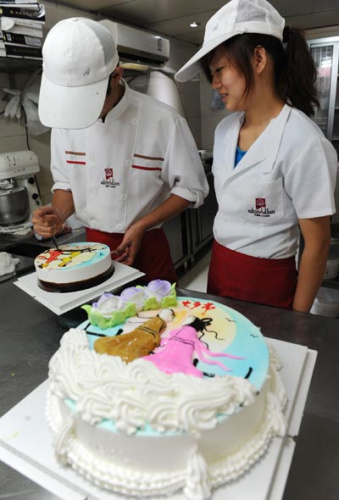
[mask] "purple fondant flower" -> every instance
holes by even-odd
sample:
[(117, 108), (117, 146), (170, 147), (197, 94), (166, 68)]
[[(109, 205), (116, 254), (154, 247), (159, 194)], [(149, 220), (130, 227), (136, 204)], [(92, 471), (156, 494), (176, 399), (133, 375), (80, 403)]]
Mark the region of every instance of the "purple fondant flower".
[(135, 304), (137, 309), (141, 310), (147, 297), (147, 296), (143, 288), (133, 287), (129, 287), (124, 290), (121, 294), (121, 299), (125, 302), (131, 302)]
[(112, 294), (108, 293), (103, 293), (105, 294), (102, 294), (98, 301), (93, 303), (92, 307), (99, 311), (103, 314), (106, 315), (122, 309), (122, 302), (119, 296), (116, 296)]
[(157, 279), (152, 281), (147, 285), (147, 289), (150, 295), (156, 297), (158, 301), (167, 296), (171, 293), (171, 284), (169, 281)]

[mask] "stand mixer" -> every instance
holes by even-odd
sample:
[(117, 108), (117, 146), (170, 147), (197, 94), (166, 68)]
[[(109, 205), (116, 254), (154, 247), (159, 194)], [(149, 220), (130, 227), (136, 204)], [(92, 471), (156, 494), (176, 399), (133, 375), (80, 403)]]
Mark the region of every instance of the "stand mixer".
[(30, 217), (32, 213), (41, 203), (38, 187), (36, 182), (35, 175), (40, 170), (37, 156), (33, 151), (27, 150), (14, 152), (4, 153), (0, 154), (0, 233), (19, 234), (27, 234), (31, 231)]

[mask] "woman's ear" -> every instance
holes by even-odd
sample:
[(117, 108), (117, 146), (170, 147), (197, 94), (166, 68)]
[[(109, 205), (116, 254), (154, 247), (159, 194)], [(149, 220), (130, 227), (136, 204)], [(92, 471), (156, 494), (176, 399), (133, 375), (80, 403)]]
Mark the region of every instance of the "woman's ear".
[(253, 67), (255, 71), (259, 74), (265, 69), (267, 62), (267, 53), (264, 47), (263, 47), (259, 45), (254, 48), (253, 62)]
[(117, 66), (113, 72), (112, 77), (111, 77), (113, 80), (115, 84), (119, 83), (123, 75), (123, 68), (119, 66)]

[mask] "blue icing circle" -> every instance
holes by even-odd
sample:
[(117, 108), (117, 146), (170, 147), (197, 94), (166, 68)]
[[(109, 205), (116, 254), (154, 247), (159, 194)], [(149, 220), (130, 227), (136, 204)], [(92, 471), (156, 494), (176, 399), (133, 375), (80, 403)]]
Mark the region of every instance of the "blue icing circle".
[[(231, 370), (228, 374), (240, 377), (246, 377), (259, 391), (267, 378), (269, 363), (269, 357), (268, 348), (265, 340), (259, 329), (249, 320), (237, 311), (222, 304), (217, 303), (218, 308), (225, 311), (230, 318), (235, 321), (236, 329), (234, 338), (227, 348), (221, 351), (245, 358), (241, 360), (226, 358), (224, 362), (220, 357), (221, 362), (226, 364)], [(199, 362), (198, 366), (205, 371), (222, 375), (222, 370), (216, 366), (208, 366), (203, 362)]]

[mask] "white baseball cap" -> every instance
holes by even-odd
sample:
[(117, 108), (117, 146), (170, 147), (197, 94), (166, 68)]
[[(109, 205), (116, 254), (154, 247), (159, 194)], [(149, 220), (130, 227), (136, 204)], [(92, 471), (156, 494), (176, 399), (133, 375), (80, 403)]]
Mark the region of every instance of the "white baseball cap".
[(58, 128), (75, 129), (86, 128), (93, 124), (100, 116), (106, 96), (109, 77), (116, 67), (119, 59), (113, 30), (109, 30), (106, 23), (97, 22), (86, 18), (69, 18), (58, 23), (49, 31), (43, 46), (43, 73), (41, 83), (39, 99), (39, 116), (41, 121), (45, 126)]
[(273, 6), (265, 0), (232, 0), (225, 5), (207, 22), (205, 31), (204, 40), (202, 47), (175, 75), (175, 79), (180, 82), (188, 81), (201, 71), (201, 67), (200, 60), (207, 54), (224, 42), (236, 35), (247, 33), (255, 33), (271, 35), (282, 41), (285, 21)]

